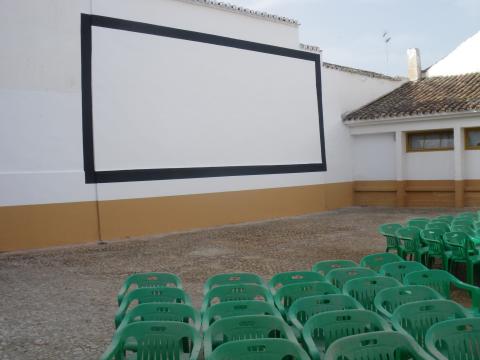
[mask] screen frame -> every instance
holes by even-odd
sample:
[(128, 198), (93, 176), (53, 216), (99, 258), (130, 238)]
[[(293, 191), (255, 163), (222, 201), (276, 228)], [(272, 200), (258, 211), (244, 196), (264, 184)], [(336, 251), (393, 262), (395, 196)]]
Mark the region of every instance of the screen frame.
[[(327, 171), (324, 134), (321, 77), (321, 62), (319, 54), (281, 47), (220, 36), (168, 27), (121, 19), (89, 14), (81, 14), (81, 66), (82, 88), (82, 116), (83, 152), (85, 179), (85, 183), (107, 183), (197, 178), (237, 176), (295, 173), (320, 172)], [(139, 169), (96, 171), (95, 166), (93, 122), (92, 95), (92, 26), (173, 38), (211, 44), (264, 53), (274, 55), (295, 58), (315, 62), (315, 69), (317, 100), (319, 120), (319, 138), (322, 155), (322, 163), (314, 163), (273, 165), (230, 166), (206, 167)]]

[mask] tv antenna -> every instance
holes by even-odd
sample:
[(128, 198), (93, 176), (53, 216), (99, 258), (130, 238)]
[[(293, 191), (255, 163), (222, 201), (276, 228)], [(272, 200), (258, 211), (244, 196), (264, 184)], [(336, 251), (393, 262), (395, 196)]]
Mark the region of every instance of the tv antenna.
[(388, 73), (389, 61), (389, 44), (391, 40), (391, 37), (387, 30), (385, 30), (382, 35), (382, 39), (385, 44), (385, 50), (386, 64), (386, 68), (385, 72)]

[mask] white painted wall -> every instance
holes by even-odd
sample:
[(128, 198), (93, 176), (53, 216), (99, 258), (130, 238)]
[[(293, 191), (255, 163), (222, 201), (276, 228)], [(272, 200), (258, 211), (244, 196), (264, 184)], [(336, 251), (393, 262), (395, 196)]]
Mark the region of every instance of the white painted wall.
[(446, 56), (431, 66), (426, 73), (427, 77), (452, 75), (456, 75), (476, 72), (480, 72), (480, 31), (463, 42), (454, 50)]
[(353, 176), (355, 180), (396, 180), (395, 157), (395, 133), (384, 133), (382, 134), (374, 134), (353, 136), (352, 140), (353, 156)]
[(450, 180), (454, 179), (454, 151), (434, 151), (432, 152), (407, 152), (405, 155), (405, 171), (404, 178), (407, 180)]
[[(91, 13), (204, 32), (298, 49), (298, 27), (173, 0), (77, 0), (2, 0), (0, 16), (0, 129), (0, 206), (96, 200), (95, 184), (86, 185), (84, 180), (82, 142), (80, 35), (80, 13)], [(99, 200), (174, 195), (295, 186), (352, 180), (352, 163), (349, 131), (342, 123), (341, 114), (352, 110), (398, 86), (398, 82), (376, 79), (330, 69), (323, 69), (323, 100), (328, 172), (195, 179), (104, 184), (98, 184), (98, 196)]]
[(476, 179), (476, 180), (480, 179), (480, 150), (465, 150), (463, 159), (464, 163), (464, 178), (467, 179)]

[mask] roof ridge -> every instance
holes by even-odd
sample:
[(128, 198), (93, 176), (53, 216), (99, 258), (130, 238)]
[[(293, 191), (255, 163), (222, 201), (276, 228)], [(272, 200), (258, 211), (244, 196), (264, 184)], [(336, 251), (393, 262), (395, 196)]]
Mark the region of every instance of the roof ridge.
[(274, 14), (269, 13), (264, 11), (255, 10), (244, 7), (231, 3), (213, 0), (176, 0), (180, 1), (198, 5), (210, 7), (243, 15), (263, 19), (263, 20), (275, 22), (293, 26), (299, 26), (300, 24), (298, 20), (291, 18)]

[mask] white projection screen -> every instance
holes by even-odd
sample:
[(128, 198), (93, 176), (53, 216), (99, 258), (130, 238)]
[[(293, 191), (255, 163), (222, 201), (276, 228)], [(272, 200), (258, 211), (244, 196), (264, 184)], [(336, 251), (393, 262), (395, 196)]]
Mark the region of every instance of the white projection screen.
[(82, 15), (82, 63), (84, 155), (86, 182), (113, 182), (224, 176), (326, 171), (321, 99), (320, 60), (317, 54), (189, 31), (93, 15)]

